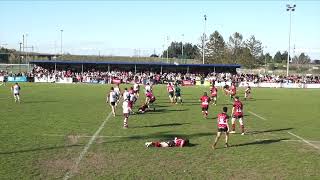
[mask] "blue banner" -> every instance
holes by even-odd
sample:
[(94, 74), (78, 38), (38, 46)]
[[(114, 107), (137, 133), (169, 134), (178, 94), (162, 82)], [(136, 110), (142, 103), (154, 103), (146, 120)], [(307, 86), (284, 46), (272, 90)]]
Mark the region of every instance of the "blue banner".
[(27, 77), (23, 76), (18, 76), (20, 77), (8, 77), (8, 82), (27, 82)]

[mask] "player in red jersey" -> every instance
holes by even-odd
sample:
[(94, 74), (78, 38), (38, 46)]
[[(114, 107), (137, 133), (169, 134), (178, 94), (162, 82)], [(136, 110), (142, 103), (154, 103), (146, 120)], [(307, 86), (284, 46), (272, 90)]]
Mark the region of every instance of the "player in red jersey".
[(205, 119), (206, 117), (207, 119), (208, 113), (209, 104), (210, 100), (210, 97), (207, 96), (207, 92), (204, 92), (204, 94), (200, 99), (201, 103), (202, 113)]
[(243, 105), (239, 99), (238, 95), (237, 97), (236, 95), (232, 110), (232, 131), (229, 133), (235, 133), (235, 120), (238, 119), (241, 127), (241, 135), (244, 135), (244, 131), (243, 116)]
[(173, 103), (174, 103), (174, 87), (172, 83), (168, 83), (167, 87), (167, 91), (169, 95), (170, 102)]
[(245, 94), (244, 99), (246, 100), (248, 97), (250, 100), (251, 96), (251, 86), (250, 88), (249, 83), (247, 83), (247, 88), (245, 90)]
[(149, 108), (152, 108), (150, 106), (152, 105), (153, 106), (153, 110), (155, 111), (155, 107), (153, 103), (156, 101), (156, 98), (151, 91), (147, 91), (146, 97), (145, 104), (148, 105)]
[(212, 146), (213, 149), (215, 149), (217, 143), (221, 135), (221, 133), (225, 133), (225, 147), (228, 147), (229, 131), (229, 127), (228, 122), (229, 116), (227, 114), (227, 107), (223, 107), (223, 112), (219, 114), (218, 114), (217, 118), (218, 128), (217, 136), (216, 137), (213, 145)]
[(230, 98), (233, 99), (234, 99), (234, 98), (236, 94), (236, 86), (234, 82), (232, 82), (232, 83), (229, 90), (230, 94)]
[(216, 88), (214, 83), (213, 82), (211, 89), (210, 87), (211, 97), (212, 102), (213, 100), (212, 104), (216, 105), (217, 101), (217, 97), (218, 89)]

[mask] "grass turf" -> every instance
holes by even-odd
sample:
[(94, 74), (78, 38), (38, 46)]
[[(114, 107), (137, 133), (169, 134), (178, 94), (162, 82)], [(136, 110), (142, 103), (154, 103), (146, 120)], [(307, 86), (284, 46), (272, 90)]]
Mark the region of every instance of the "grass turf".
[[(223, 148), (223, 137), (219, 142), (217, 151), (210, 148), (216, 132), (216, 115), (223, 106), (229, 106), (229, 115), (231, 111), (231, 104), (228, 98), (219, 90), (218, 105), (209, 107), (209, 119), (203, 119), (198, 99), (208, 87), (182, 87), (182, 93), (184, 104), (173, 105), (168, 102), (165, 86), (156, 86), (153, 93), (157, 96), (156, 107), (156, 112), (151, 112), (141, 115), (132, 115), (129, 119), (129, 129), (122, 129), (122, 110), (119, 106), (117, 110), (118, 116), (110, 118), (82, 160), (79, 166), (73, 173), (73, 179), (247, 179), (320, 179), (320, 150), (299, 141), (290, 141), (299, 139), (287, 133), (289, 131), (311, 142), (320, 148), (319, 118), (320, 103), (317, 98), (320, 94), (320, 90), (302, 89), (253, 89), (253, 99), (245, 102), (245, 123), (248, 134), (244, 136), (237, 134), (230, 136), (231, 148)], [(14, 104), (10, 91), (10, 84), (0, 87), (1, 114), (0, 127), (0, 175), (1, 179), (46, 179), (63, 178), (73, 165), (90, 138), (94, 134), (110, 112), (110, 107), (105, 104), (105, 97), (110, 85), (97, 85), (75, 84), (70, 85), (48, 84), (38, 84), (22, 83), (22, 104)], [(172, 139), (176, 136), (188, 137), (193, 146), (182, 148), (145, 148), (144, 143), (148, 141)], [(238, 93), (242, 99), (243, 92), (241, 88)], [(138, 104), (145, 98), (142, 94)], [(263, 120), (252, 113), (261, 116)], [(237, 129), (239, 133), (239, 123)]]

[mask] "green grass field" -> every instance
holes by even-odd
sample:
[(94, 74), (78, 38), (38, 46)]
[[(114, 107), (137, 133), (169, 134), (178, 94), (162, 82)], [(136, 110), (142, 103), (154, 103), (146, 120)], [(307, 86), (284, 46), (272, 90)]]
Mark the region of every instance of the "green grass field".
[[(209, 112), (210, 119), (203, 119), (198, 99), (204, 90), (208, 91), (209, 87), (183, 87), (182, 92), (184, 100), (184, 105), (171, 105), (166, 94), (165, 86), (156, 86), (153, 91), (157, 97), (157, 111), (139, 115), (132, 115), (129, 119), (129, 129), (122, 129), (123, 119), (121, 114), (122, 108), (117, 108), (118, 115), (107, 120), (104, 127), (83, 157), (78, 166), (71, 171), (71, 179), (320, 179), (320, 100), (320, 91), (308, 89), (253, 89), (253, 99), (245, 102), (245, 122), (247, 134), (243, 136), (235, 133), (230, 136), (231, 148), (223, 148), (223, 139), (221, 139), (217, 150), (212, 150), (211, 145), (216, 133), (216, 115), (224, 105), (232, 108), (229, 99), (219, 90), (218, 106), (211, 106)], [(105, 104), (105, 95), (110, 86), (78, 84), (67, 85), (51, 84), (34, 84), (26, 83), (21, 85), (22, 104), (15, 104), (11, 96), (10, 85), (0, 87), (1, 116), (0, 121), (0, 179), (62, 179), (74, 166), (91, 137), (105, 120), (110, 112), (110, 107)], [(193, 145), (185, 148), (146, 148), (143, 144), (147, 141), (172, 139), (176, 136), (187, 137)], [(294, 134), (308, 141), (311, 145), (301, 141)], [(242, 99), (244, 89), (240, 89), (238, 93)], [(139, 100), (145, 99), (143, 94)], [(239, 132), (239, 123), (236, 128)]]

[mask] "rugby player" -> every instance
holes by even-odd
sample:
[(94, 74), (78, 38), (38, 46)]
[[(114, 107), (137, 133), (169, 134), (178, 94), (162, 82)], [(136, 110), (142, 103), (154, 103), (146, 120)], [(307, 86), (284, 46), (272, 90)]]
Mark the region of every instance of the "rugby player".
[(237, 92), (235, 82), (231, 82), (233, 83), (231, 84), (229, 92), (230, 92), (230, 99), (234, 99), (234, 98), (236, 94), (236, 90)]
[(245, 90), (245, 94), (244, 99), (246, 100), (248, 97), (250, 100), (251, 96), (251, 86), (250, 88), (249, 83), (247, 83), (247, 88)]
[(217, 104), (217, 97), (218, 89), (216, 88), (214, 83), (213, 82), (211, 89), (210, 87), (211, 97), (212, 102), (213, 100), (212, 104), (217, 105), (216, 102)]
[(208, 113), (209, 104), (210, 100), (210, 97), (207, 96), (207, 92), (204, 92), (203, 97), (202, 95), (200, 99), (201, 103), (202, 113), (205, 119), (206, 117), (207, 119)]
[(169, 82), (167, 85), (167, 90), (169, 97), (171, 103), (174, 103), (174, 88), (172, 84), (172, 83)]
[(181, 89), (176, 82), (175, 86), (175, 90), (174, 88), (175, 95), (174, 100), (177, 105), (178, 103), (178, 98), (180, 102), (180, 104), (182, 104)]
[(219, 114), (218, 114), (217, 118), (218, 128), (217, 136), (216, 137), (213, 145), (212, 146), (213, 149), (217, 148), (216, 147), (216, 145), (221, 135), (221, 133), (225, 133), (225, 147), (228, 147), (229, 131), (229, 127), (228, 122), (229, 116), (227, 114), (227, 107), (223, 107), (223, 112)]
[(112, 113), (115, 118), (116, 115), (115, 108), (117, 100), (116, 93), (115, 94), (114, 89), (112, 86), (109, 93), (108, 93), (106, 102), (109, 103), (110, 101), (111, 110), (112, 108)]
[(20, 92), (21, 88), (18, 83), (15, 83), (11, 88), (11, 90), (13, 94), (15, 102), (16, 104), (17, 102), (20, 103)]
[(130, 112), (129, 102), (129, 98), (128, 98), (124, 100), (122, 106), (124, 118), (123, 124), (123, 128), (126, 129), (128, 128), (128, 120)]
[(235, 121), (238, 120), (239, 120), (240, 125), (241, 129), (241, 135), (244, 135), (245, 134), (244, 130), (243, 115), (243, 105), (241, 101), (240, 101), (238, 96), (236, 96), (234, 102), (232, 110), (232, 131), (229, 133), (235, 133)]

